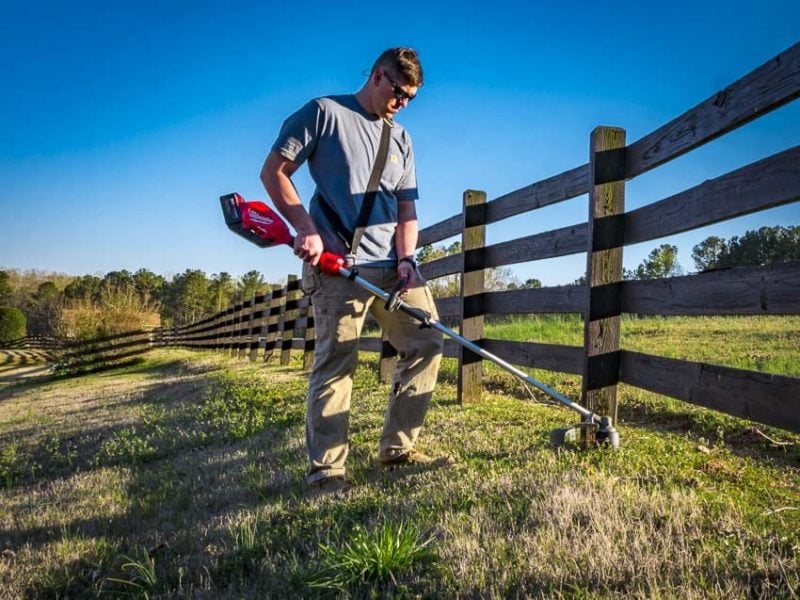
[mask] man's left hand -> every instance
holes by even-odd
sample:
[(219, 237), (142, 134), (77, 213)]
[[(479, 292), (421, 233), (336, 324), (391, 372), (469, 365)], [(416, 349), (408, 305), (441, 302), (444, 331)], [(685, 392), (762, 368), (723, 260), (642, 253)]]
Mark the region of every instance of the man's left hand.
[(407, 261), (398, 262), (397, 271), (398, 279), (405, 279), (406, 283), (403, 288), (403, 292), (414, 286), (418, 279), (416, 271), (413, 265)]

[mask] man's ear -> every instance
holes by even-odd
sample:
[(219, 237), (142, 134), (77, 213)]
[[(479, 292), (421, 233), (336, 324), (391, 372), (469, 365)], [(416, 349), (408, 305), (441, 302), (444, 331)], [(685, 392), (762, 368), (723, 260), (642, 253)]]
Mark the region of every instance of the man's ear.
[(376, 87), (380, 84), (381, 78), (383, 74), (380, 70), (381, 69), (376, 69), (374, 70), (372, 76), (373, 82)]

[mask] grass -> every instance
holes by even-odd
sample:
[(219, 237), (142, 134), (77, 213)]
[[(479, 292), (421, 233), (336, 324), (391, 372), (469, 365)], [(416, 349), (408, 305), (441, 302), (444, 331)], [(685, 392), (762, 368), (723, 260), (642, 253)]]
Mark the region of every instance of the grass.
[[(456, 363), (445, 359), (419, 448), (434, 455), (451, 454), (458, 464), (451, 469), (379, 471), (373, 462), (389, 387), (376, 379), (377, 355), (366, 354), (357, 372), (351, 417), (349, 475), (355, 487), (343, 498), (315, 498), (306, 493), (303, 419), (306, 378), (296, 357), (288, 367), (234, 360), (220, 354), (159, 349), (137, 365), (74, 379), (39, 380), (0, 388), (0, 597), (273, 597), (792, 598), (800, 585), (800, 436), (736, 419), (621, 385), (620, 451), (548, 448), (549, 430), (573, 423), (574, 415), (559, 407), (535, 401), (501, 370), (487, 367), (485, 401), (468, 407), (455, 404)], [(623, 337), (631, 345), (658, 354), (650, 344), (697, 356), (703, 351), (686, 338), (698, 328), (717, 336), (715, 361), (733, 361), (744, 338), (767, 334), (759, 347), (765, 358), (742, 357), (747, 369), (757, 360), (797, 375), (797, 318), (775, 320), (731, 320), (623, 320)], [(581, 329), (568, 319), (541, 320), (526, 330), (522, 322), (495, 325), (518, 328), (517, 338), (564, 344)], [(573, 398), (580, 396), (578, 378), (540, 371), (533, 375)]]
[[(642, 318), (625, 314), (621, 320), (621, 348), (666, 357), (795, 376), (800, 376), (800, 317), (731, 316), (727, 317), (654, 317)], [(579, 315), (542, 315), (506, 318), (486, 325), (486, 337), (492, 338), (579, 346), (583, 345), (583, 323)]]
[(309, 580), (309, 585), (312, 589), (331, 590), (344, 592), (361, 587), (376, 586), (384, 586), (385, 591), (396, 592), (399, 586), (398, 578), (411, 571), (412, 567), (420, 564), (430, 556), (428, 548), (435, 538), (423, 539), (413, 524), (386, 522), (370, 530), (358, 525), (354, 527), (340, 548), (332, 545), (320, 544), (322, 566), (318, 574)]

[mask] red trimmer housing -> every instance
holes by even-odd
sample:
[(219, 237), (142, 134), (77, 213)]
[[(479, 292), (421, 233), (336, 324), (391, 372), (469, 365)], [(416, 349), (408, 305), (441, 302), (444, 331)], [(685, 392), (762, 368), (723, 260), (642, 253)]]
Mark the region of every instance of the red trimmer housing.
[(259, 201), (246, 201), (236, 192), (219, 197), (227, 226), (234, 232), (260, 247), (267, 247), (284, 244), (292, 245), (293, 237), (285, 223), (268, 205)]

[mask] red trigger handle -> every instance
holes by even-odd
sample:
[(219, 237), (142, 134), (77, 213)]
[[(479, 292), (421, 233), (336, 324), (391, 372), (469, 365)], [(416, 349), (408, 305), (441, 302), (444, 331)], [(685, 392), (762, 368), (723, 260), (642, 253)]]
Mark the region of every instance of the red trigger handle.
[(330, 252), (324, 251), (321, 256), (319, 262), (320, 270), (324, 273), (331, 276), (336, 276), (340, 275), (339, 268), (344, 265), (344, 260), (342, 257)]

